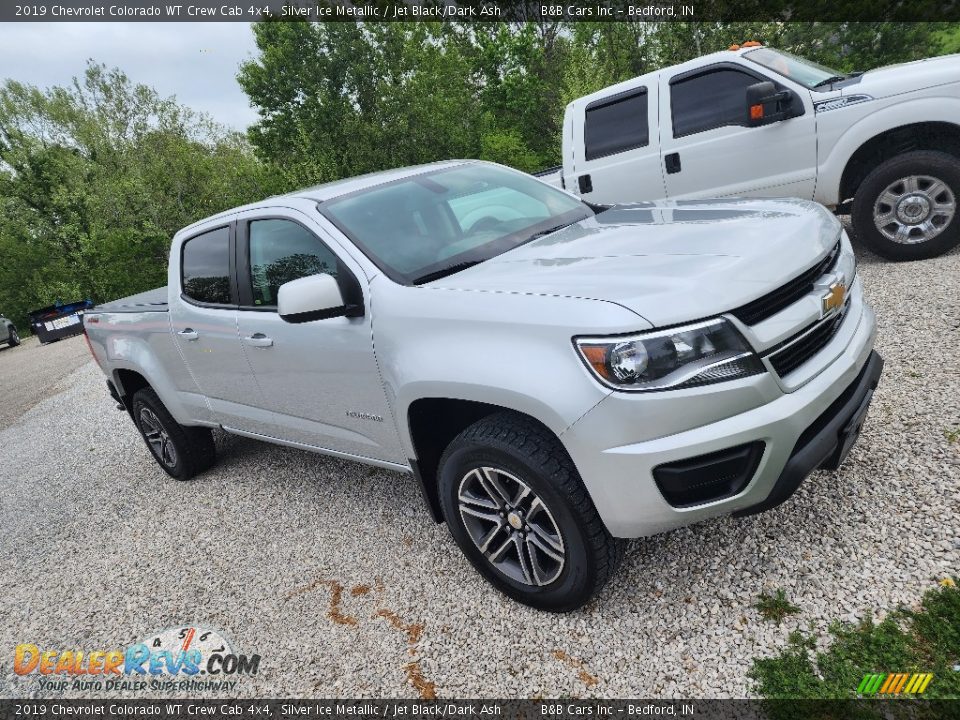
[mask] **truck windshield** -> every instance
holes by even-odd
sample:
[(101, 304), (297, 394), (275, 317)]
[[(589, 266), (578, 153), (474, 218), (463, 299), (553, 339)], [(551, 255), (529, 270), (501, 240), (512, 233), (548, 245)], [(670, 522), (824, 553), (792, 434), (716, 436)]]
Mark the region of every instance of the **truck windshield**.
[(390, 277), (399, 283), (413, 284), (439, 278), (491, 258), (538, 237), (593, 215), (588, 205), (523, 173), (496, 166), (476, 163), (436, 170), (363, 190), (323, 203), (319, 210)]
[(743, 54), (745, 58), (811, 89), (822, 87), (827, 81), (844, 79), (844, 75), (834, 70), (809, 60), (799, 57), (787, 52), (775, 50), (768, 48), (759, 48)]

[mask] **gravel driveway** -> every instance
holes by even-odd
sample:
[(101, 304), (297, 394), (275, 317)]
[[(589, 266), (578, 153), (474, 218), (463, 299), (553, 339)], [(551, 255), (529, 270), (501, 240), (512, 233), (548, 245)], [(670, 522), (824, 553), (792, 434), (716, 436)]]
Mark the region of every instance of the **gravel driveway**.
[(9, 426), (27, 410), (46, 398), (68, 387), (63, 381), (73, 370), (90, 361), (90, 355), (82, 336), (76, 336), (42, 346), (35, 336), (23, 339), (20, 346), (10, 348), (5, 345), (0, 348), (0, 430)]
[[(871, 616), (914, 601), (939, 578), (960, 568), (960, 443), (946, 436), (960, 421), (960, 252), (933, 261), (896, 265), (861, 256), (860, 271), (880, 320), (878, 347), (888, 364), (860, 442), (838, 474), (816, 473), (783, 507), (743, 520), (723, 518), (632, 543), (624, 566), (596, 602), (566, 617), (539, 613), (502, 598), (472, 571), (442, 527), (429, 523), (413, 479), (333, 459), (223, 435), (217, 438), (221, 460), (214, 470), (189, 483), (173, 482), (156, 467), (125, 414), (115, 411), (96, 367), (89, 363), (72, 374), (62, 393), (45, 399), (0, 434), (0, 697), (37, 694), (36, 679), (13, 676), (12, 648), (23, 641), (57, 649), (114, 649), (163, 627), (193, 624), (222, 629), (242, 651), (261, 654), (259, 675), (240, 679), (230, 695), (243, 696), (633, 697), (744, 696), (751, 657), (777, 653), (797, 626), (823, 631), (831, 620)], [(758, 593), (779, 588), (802, 610), (779, 626), (764, 621), (752, 607)]]

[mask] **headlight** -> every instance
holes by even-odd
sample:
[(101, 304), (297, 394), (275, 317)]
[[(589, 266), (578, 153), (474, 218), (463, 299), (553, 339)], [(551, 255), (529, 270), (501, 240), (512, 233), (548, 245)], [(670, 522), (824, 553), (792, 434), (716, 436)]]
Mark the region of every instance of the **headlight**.
[(856, 276), (857, 268), (856, 258), (849, 240), (845, 235), (841, 239), (841, 250), (839, 258), (834, 269), (843, 279), (843, 283), (846, 289), (850, 289)]
[(588, 367), (607, 385), (622, 390), (649, 391), (689, 387), (745, 377), (765, 371), (762, 363), (737, 330), (726, 320), (718, 318), (695, 324), (628, 336), (597, 338), (574, 338), (577, 348)]

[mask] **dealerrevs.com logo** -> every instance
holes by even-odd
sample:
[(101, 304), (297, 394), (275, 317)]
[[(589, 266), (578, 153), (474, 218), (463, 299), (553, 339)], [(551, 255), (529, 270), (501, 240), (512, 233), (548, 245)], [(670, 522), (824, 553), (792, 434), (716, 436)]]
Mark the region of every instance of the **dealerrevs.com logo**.
[(232, 690), (236, 685), (235, 676), (254, 675), (259, 671), (260, 656), (238, 653), (220, 631), (205, 628), (184, 626), (166, 629), (149, 635), (141, 641), (122, 649), (94, 650), (42, 648), (35, 644), (25, 643), (17, 645), (14, 651), (14, 672), (21, 676), (38, 675), (41, 690)]
[(924, 693), (934, 676), (929, 673), (878, 673), (874, 674), (867, 674), (860, 683), (857, 692), (862, 695), (881, 695), (885, 696), (910, 695), (919, 695)]

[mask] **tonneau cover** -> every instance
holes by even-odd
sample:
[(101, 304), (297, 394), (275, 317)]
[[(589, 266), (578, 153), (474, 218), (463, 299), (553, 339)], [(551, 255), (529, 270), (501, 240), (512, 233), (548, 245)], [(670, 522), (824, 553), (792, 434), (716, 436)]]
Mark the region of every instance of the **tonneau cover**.
[(104, 312), (109, 313), (138, 312), (164, 312), (168, 310), (167, 295), (167, 286), (154, 289), (99, 305), (87, 312), (94, 313)]

